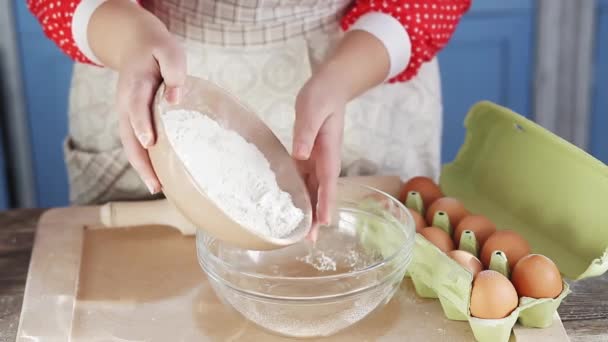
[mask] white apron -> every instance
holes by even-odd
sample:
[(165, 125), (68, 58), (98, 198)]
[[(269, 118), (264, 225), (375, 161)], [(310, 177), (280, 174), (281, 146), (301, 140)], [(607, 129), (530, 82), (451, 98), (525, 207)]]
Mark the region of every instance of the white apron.
[[(295, 97), (315, 67), (342, 36), (338, 22), (351, 1), (344, 0), (144, 0), (146, 8), (159, 17), (175, 35), (183, 39), (187, 54), (189, 74), (209, 79), (228, 89), (262, 118), (291, 152)], [(405, 179), (419, 174), (438, 178), (440, 159), (441, 115), (442, 111), (438, 62), (433, 60), (423, 65), (417, 77), (406, 83), (384, 84), (369, 91), (350, 103), (346, 112), (342, 161), (342, 174), (396, 174)], [(101, 203), (110, 200), (144, 199), (150, 197), (146, 187), (129, 164), (122, 149), (118, 133), (117, 115), (114, 105), (117, 74), (111, 70), (75, 63), (70, 96), (69, 121), (69, 135), (65, 143), (65, 154), (70, 186), (70, 200), (76, 204)]]

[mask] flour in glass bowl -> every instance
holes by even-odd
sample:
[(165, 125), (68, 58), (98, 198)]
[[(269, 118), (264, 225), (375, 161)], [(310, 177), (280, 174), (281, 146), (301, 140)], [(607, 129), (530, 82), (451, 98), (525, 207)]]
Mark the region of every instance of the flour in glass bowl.
[(213, 202), (231, 218), (239, 224), (258, 234), (278, 238), (287, 237), (300, 223), (304, 217), (304, 212), (295, 206), (289, 193), (281, 190), (268, 161), (259, 149), (234, 131), (225, 129), (214, 120), (196, 111), (179, 110), (165, 112), (161, 117), (167, 138), (182, 163), (197, 184)]

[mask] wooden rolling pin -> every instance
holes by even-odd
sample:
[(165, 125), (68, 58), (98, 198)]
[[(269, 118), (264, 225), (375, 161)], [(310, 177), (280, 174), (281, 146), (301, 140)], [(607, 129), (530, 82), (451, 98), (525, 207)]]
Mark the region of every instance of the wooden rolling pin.
[[(177, 229), (185, 235), (193, 235), (196, 231), (196, 227), (186, 219), (165, 199), (160, 200), (124, 202), (110, 202), (102, 206), (99, 210), (99, 214), (101, 226), (92, 226), (88, 229), (103, 228), (118, 228), (151, 225), (164, 225), (173, 227)], [(345, 180), (372, 187), (387, 193), (397, 198), (402, 185), (400, 178), (396, 176), (359, 176), (357, 177), (346, 177)]]

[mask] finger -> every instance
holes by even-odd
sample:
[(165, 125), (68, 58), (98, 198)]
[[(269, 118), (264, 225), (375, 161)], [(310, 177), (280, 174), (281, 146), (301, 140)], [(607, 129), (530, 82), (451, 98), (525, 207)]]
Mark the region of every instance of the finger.
[(296, 103), (296, 115), (294, 128), (293, 145), (293, 154), (296, 159), (303, 160), (309, 159), (312, 150), (320, 128), (328, 116), (321, 106), (311, 103), (306, 96), (302, 97), (298, 96)]
[(296, 165), (299, 172), (303, 180), (310, 198), (312, 210), (312, 218), (311, 227), (308, 234), (307, 233), (306, 239), (312, 241), (313, 243), (317, 241), (318, 231), (319, 225), (316, 218), (316, 204), (318, 184), (316, 177), (314, 173), (314, 165), (312, 165), (312, 161), (307, 160), (303, 161), (296, 160)]
[(180, 101), (181, 93), (181, 87), (184, 85), (186, 77), (186, 56), (183, 47), (177, 42), (172, 40), (162, 48), (155, 51), (154, 55), (159, 65), (162, 78), (166, 86), (165, 93), (165, 97), (168, 102), (174, 104), (178, 103)]
[(306, 238), (308, 240), (314, 243), (318, 240), (319, 230), (320, 226), (318, 222), (314, 221), (313, 222), (311, 228)]
[(316, 176), (314, 172), (314, 165), (312, 160), (296, 160), (296, 166), (301, 177), (303, 181), (310, 198), (311, 206), (313, 209), (313, 221), (315, 218), (315, 209), (317, 198), (318, 181), (316, 180)]
[(119, 81), (117, 97), (118, 95), (119, 113), (127, 115), (134, 134), (142, 147), (147, 148), (154, 144), (155, 137), (150, 108), (154, 97), (155, 91), (159, 83), (159, 77), (152, 72), (134, 72), (122, 77)]
[(343, 117), (342, 113), (331, 115), (320, 130), (315, 147), (316, 173), (319, 183), (317, 209), (317, 216), (320, 223), (328, 226), (331, 222), (333, 207), (337, 191), (337, 182), (340, 172), (340, 157), (343, 128)]
[(119, 128), (120, 136), (126, 156), (133, 167), (147, 186), (151, 194), (159, 193), (161, 186), (153, 169), (147, 151), (140, 144), (135, 136), (128, 118), (125, 114), (122, 114), (119, 123)]
[(311, 205), (313, 209), (313, 218), (311, 228), (308, 235), (307, 234), (307, 239), (313, 242), (313, 243), (317, 241), (318, 236), (318, 232), (320, 227), (317, 217), (317, 212), (316, 207), (318, 195), (318, 181), (314, 172), (309, 174), (308, 175), (306, 181), (307, 188), (310, 194), (311, 201)]
[(307, 189), (310, 195), (311, 202), (311, 206), (313, 209), (313, 220), (316, 221), (318, 220), (317, 213), (318, 193), (319, 183), (316, 176), (314, 172), (309, 174), (307, 179), (306, 181)]

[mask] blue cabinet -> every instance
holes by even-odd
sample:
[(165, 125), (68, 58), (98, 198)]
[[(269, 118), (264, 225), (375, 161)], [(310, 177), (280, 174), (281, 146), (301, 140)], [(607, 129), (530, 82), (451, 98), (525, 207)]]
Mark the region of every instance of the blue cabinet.
[(49, 40), (45, 37), (40, 26), (27, 8), (24, 0), (13, 0), (16, 13), (17, 31), (19, 37), (22, 69), (29, 123), (31, 132), (33, 156), (35, 172), (38, 203), (39, 207), (61, 206), (68, 203), (68, 188), (67, 175), (64, 162), (62, 143), (67, 133), (67, 105), (71, 73), (72, 62)]
[(8, 209), (9, 205), (8, 196), (8, 187), (6, 175), (6, 167), (4, 151), (3, 145), (2, 141), (3, 141), (2, 133), (0, 130), (0, 210)]
[(481, 100), (489, 100), (505, 106), (523, 115), (528, 115), (531, 109), (531, 96), (533, 75), (534, 25), (536, 1), (530, 0), (504, 1), (500, 0), (473, 1), (473, 7), (463, 18), (449, 44), (439, 55), (439, 59), (441, 71), (444, 114), (442, 153), (442, 162), (452, 161), (464, 140), (465, 131), (463, 125), (464, 117), (472, 105)]
[(594, 57), (594, 71), (593, 78), (594, 82), (591, 124), (590, 152), (605, 163), (608, 163), (608, 0), (599, 0), (598, 5), (595, 36), (597, 45)]

